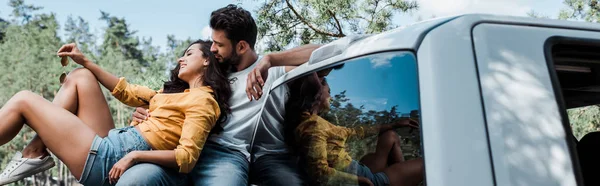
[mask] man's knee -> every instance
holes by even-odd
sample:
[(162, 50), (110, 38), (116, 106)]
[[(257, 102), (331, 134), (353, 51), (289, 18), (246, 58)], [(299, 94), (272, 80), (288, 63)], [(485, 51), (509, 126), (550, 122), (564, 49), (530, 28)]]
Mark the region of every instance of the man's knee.
[(168, 170), (158, 165), (149, 163), (142, 163), (133, 166), (126, 171), (119, 179), (116, 185), (172, 185), (182, 185), (184, 180), (185, 180), (183, 175), (179, 174), (173, 170)]
[(251, 181), (257, 184), (263, 186), (282, 185), (297, 186), (303, 185), (303, 179), (305, 176), (299, 166), (296, 158), (286, 155), (279, 155), (277, 156), (270, 155), (264, 156), (258, 159), (255, 163), (253, 171), (257, 171), (252, 176), (254, 180)]
[(209, 161), (204, 161), (196, 165), (196, 167), (188, 174), (191, 182), (195, 185), (224, 185), (222, 186), (229, 185), (236, 186), (238, 185), (243, 186), (247, 185), (248, 181), (248, 170), (245, 165), (239, 163), (235, 161), (219, 160), (207, 160)]
[(247, 186), (249, 175), (249, 163), (246, 159), (245, 155), (238, 151), (232, 150), (210, 142), (208, 142), (205, 146), (194, 169), (187, 176), (194, 185), (231, 185), (235, 186), (240, 185)]
[(263, 180), (264, 185), (267, 186), (287, 185), (290, 186), (299, 186), (304, 185), (303, 180), (301, 175), (294, 171), (286, 171), (288, 172), (283, 172), (278, 176), (270, 176), (272, 177), (266, 180)]

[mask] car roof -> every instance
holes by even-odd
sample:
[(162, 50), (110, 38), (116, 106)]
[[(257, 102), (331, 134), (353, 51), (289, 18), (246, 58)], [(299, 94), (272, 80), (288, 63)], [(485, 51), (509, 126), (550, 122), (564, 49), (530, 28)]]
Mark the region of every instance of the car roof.
[[(548, 27), (570, 29), (600, 31), (600, 25), (596, 23), (539, 18), (482, 14), (464, 14), (460, 15), (443, 17), (427, 20), (404, 26), (377, 34), (369, 35), (350, 36), (336, 40), (314, 51), (309, 62), (302, 65), (286, 74), (281, 82), (287, 81), (305, 73), (329, 66), (337, 62), (348, 59), (380, 52), (399, 50), (418, 51), (420, 45), (423, 39), (431, 30), (438, 29), (447, 29), (464, 30), (464, 26), (472, 28), (476, 25), (483, 23), (491, 23), (521, 25), (540, 27)], [(457, 22), (458, 27), (439, 27), (450, 22)], [(341, 45), (333, 48), (322, 50), (330, 45), (337, 45)], [(334, 55), (321, 58), (318, 55), (332, 55), (333, 52)], [(337, 53), (331, 50), (339, 50)]]

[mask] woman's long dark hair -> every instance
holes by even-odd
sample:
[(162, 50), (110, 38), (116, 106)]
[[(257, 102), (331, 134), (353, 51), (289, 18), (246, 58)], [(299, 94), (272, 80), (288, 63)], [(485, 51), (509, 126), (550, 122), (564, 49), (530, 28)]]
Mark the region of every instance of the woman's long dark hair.
[[(188, 47), (196, 44), (200, 44), (200, 48), (203, 57), (207, 58), (209, 64), (204, 73), (202, 80), (203, 86), (209, 86), (213, 89), (214, 97), (218, 104), (221, 112), (219, 119), (217, 121), (218, 126), (227, 120), (227, 117), (230, 113), (229, 97), (230, 99), (232, 92), (227, 77), (228, 69), (228, 65), (217, 61), (214, 55), (210, 50), (212, 43), (211, 41), (197, 40), (189, 45)], [(164, 82), (163, 93), (179, 93), (184, 91), (189, 88), (189, 84), (178, 77), (180, 66), (179, 62), (171, 72), (169, 81)], [(182, 55), (185, 55), (185, 50)]]
[(288, 85), (290, 94), (286, 107), (284, 134), (286, 143), (295, 150), (300, 148), (295, 140), (295, 130), (302, 121), (303, 112), (307, 112), (311, 114), (318, 109), (321, 104), (322, 84), (325, 81), (321, 82), (316, 73), (312, 73), (308, 75), (293, 81)]

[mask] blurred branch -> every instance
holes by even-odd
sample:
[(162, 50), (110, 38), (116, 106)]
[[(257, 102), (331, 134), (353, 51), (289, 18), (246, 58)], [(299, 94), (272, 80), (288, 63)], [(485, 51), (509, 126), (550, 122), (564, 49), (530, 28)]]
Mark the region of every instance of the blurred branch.
[(291, 9), (295, 16), (299, 19), (306, 25), (314, 31), (320, 34), (321, 34), (334, 37), (344, 37), (345, 35), (341, 33), (336, 34), (324, 31), (317, 28), (311, 24), (301, 15), (300, 15), (292, 5), (289, 0), (286, 0), (286, 2), (287, 6)]

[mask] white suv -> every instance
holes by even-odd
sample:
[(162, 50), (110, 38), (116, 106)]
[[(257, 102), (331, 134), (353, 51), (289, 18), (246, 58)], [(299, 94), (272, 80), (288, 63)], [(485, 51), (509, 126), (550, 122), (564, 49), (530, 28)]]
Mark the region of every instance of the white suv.
[[(566, 109), (600, 103), (600, 24), (542, 19), (485, 15), (464, 15), (436, 19), (423, 22), (371, 36), (352, 36), (335, 41), (315, 51), (310, 61), (277, 80), (269, 91), (285, 87), (286, 83), (310, 73), (345, 63), (342, 69), (333, 71), (327, 78), (334, 98), (331, 112), (335, 112), (332, 123), (347, 126), (366, 125), (386, 119), (380, 117), (419, 117), (421, 129), (400, 131), (407, 156), (423, 156), (425, 161), (426, 183), (430, 186), (447, 185), (451, 186), (526, 185), (552, 186), (557, 185), (568, 186), (583, 185), (584, 179), (580, 170), (576, 144), (569, 125)], [(350, 144), (351, 155), (357, 158), (369, 151), (369, 142)], [(267, 104), (264, 109), (277, 109), (281, 106)]]

